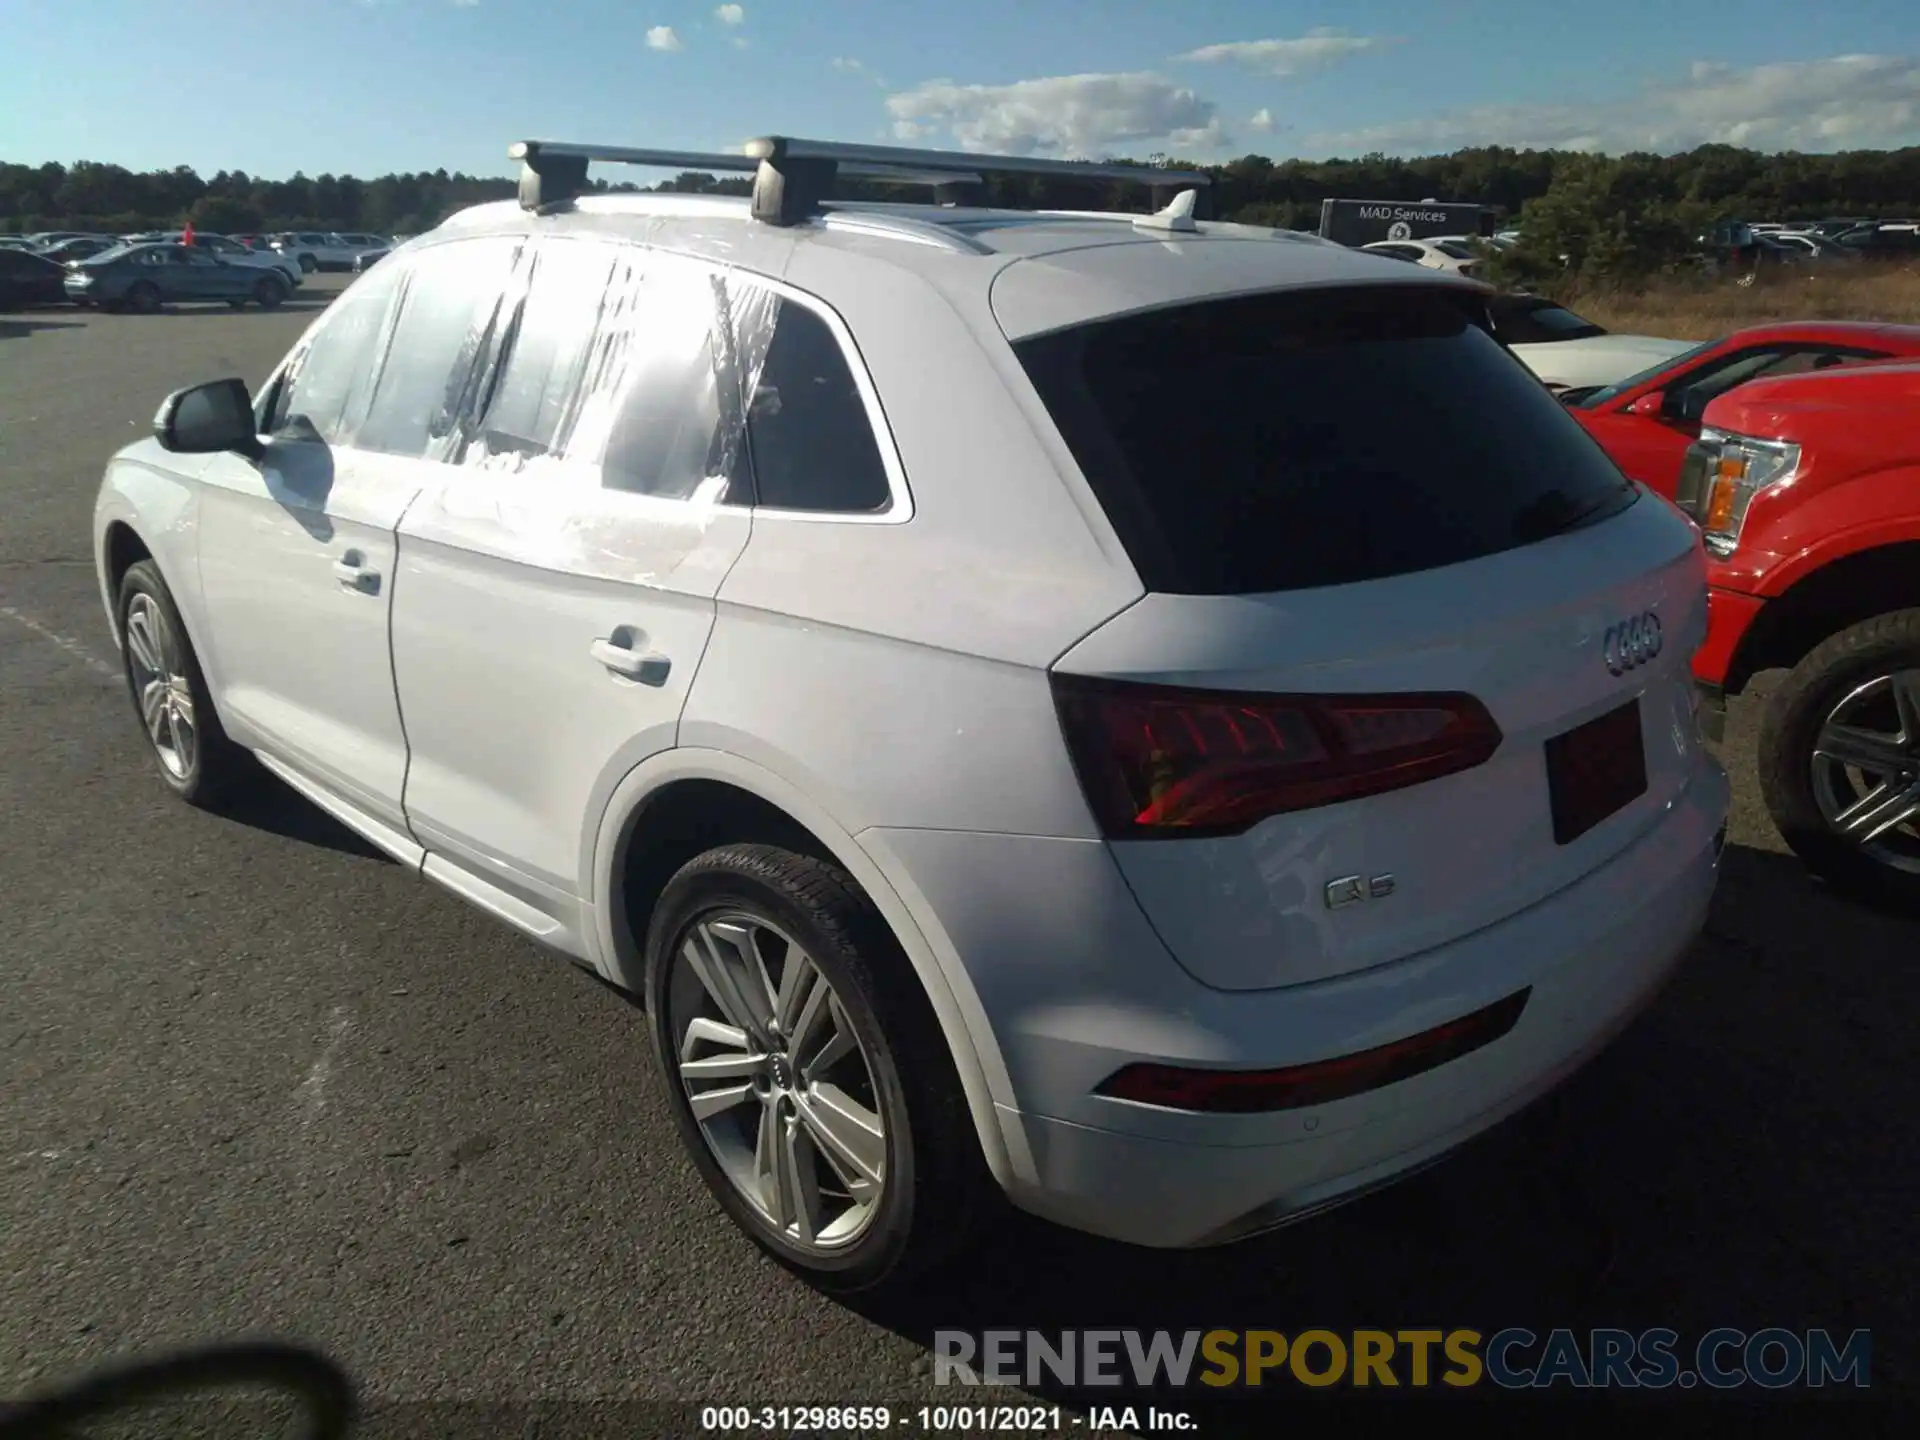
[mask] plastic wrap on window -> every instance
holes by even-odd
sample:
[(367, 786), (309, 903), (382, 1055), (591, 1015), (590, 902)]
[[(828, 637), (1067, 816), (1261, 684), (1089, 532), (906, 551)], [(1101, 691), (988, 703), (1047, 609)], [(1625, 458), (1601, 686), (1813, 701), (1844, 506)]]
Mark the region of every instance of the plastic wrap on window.
[(716, 368), (722, 376), (721, 392), (723, 396), (720, 474), (734, 477), (745, 473), (748, 416), (764, 369), (781, 305), (778, 295), (769, 288), (732, 277), (714, 276), (717, 345)]
[(780, 301), (767, 287), (728, 279), (703, 264), (623, 246), (568, 241), (543, 247), (520, 293), (502, 309), (506, 357), (486, 399), (486, 414), (458, 456), (470, 481), (443, 487), (435, 508), (468, 535), (509, 537), (514, 555), (536, 564), (658, 584), (694, 555), (697, 537), (745, 503), (747, 397), (764, 367)]

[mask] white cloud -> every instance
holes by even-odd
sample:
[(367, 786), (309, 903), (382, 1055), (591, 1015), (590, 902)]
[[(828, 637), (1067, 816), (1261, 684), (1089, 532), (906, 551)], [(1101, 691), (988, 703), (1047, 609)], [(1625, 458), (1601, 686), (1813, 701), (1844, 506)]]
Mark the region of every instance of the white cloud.
[(834, 57), (831, 62), (832, 68), (843, 72), (856, 73), (864, 71), (865, 67), (859, 59), (848, 57)]
[(737, 27), (744, 23), (746, 17), (744, 7), (738, 4), (721, 4), (712, 13), (724, 26)]
[(671, 26), (660, 25), (650, 28), (646, 33), (645, 41), (648, 47), (655, 50), (667, 52), (681, 51), (683, 44)]
[(733, 37), (730, 42), (734, 48), (743, 50), (750, 47), (750, 41), (744, 37)]
[(1230, 143), (1217, 116), (1217, 107), (1192, 91), (1151, 74), (1088, 74), (1031, 79), (1003, 85), (963, 85), (947, 80), (930, 81), (887, 98), (897, 138), (920, 139), (947, 130), (964, 150), (1018, 154), (1051, 153), (1078, 158), (1096, 157), (1123, 149), (1139, 152), (1165, 148), (1196, 156)]
[(1439, 153), (1474, 145), (1573, 149), (1614, 153), (1636, 150), (1673, 153), (1711, 142), (1768, 150), (1822, 151), (1849, 148), (1892, 148), (1920, 143), (1920, 56), (1848, 55), (1740, 68), (1714, 62), (1694, 62), (1685, 76), (1652, 82), (1630, 97), (1613, 101), (1484, 106), (1425, 118), (1302, 137), (1301, 152), (1351, 154), (1378, 151), (1403, 154)]
[(1275, 124), (1270, 109), (1263, 107), (1248, 120), (1248, 127), (1256, 133), (1268, 134), (1273, 131)]
[(1352, 36), (1340, 30), (1322, 27), (1311, 30), (1303, 37), (1233, 42), (1207, 45), (1175, 57), (1179, 60), (1203, 63), (1230, 61), (1274, 75), (1289, 76), (1335, 64), (1352, 55), (1390, 43), (1383, 38)]

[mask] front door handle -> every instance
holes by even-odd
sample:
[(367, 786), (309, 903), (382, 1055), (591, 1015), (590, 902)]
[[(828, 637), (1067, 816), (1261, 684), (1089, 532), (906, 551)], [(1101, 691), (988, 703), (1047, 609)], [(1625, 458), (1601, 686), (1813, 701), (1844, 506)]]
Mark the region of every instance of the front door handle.
[(378, 593), (380, 573), (366, 566), (361, 551), (350, 550), (332, 564), (332, 571), (337, 581), (344, 587), (366, 593)]
[(672, 664), (667, 656), (644, 649), (644, 635), (621, 626), (611, 636), (595, 639), (588, 648), (592, 658), (614, 674), (645, 684), (656, 686), (665, 683)]

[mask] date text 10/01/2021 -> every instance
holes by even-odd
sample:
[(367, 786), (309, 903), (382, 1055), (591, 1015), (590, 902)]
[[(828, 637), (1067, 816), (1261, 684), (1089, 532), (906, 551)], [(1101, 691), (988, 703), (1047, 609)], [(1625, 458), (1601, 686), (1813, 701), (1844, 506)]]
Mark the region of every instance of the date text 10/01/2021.
[(1055, 1406), (942, 1405), (895, 1409), (888, 1406), (712, 1406), (701, 1409), (701, 1429), (714, 1432), (787, 1434), (795, 1431), (873, 1433), (892, 1430), (966, 1434), (999, 1433), (1056, 1436), (1071, 1433), (1187, 1432), (1198, 1427), (1186, 1412), (1135, 1406), (1095, 1407), (1082, 1416)]

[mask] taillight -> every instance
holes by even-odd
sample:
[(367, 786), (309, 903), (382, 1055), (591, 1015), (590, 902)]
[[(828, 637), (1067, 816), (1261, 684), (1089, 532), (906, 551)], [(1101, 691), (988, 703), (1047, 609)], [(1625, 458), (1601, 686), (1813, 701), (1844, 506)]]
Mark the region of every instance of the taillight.
[(1465, 694), (1305, 695), (1243, 694), (1055, 675), (1053, 693), (1070, 754), (1094, 815), (1108, 838), (1149, 839), (1234, 834), (1274, 814), (1315, 808), (1411, 786), (1481, 765), (1494, 754), (1503, 736), (1480, 701)]

